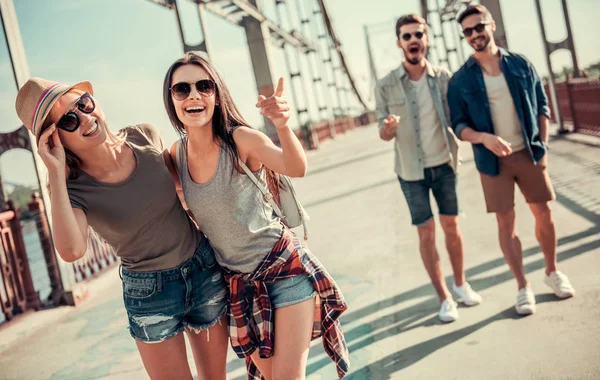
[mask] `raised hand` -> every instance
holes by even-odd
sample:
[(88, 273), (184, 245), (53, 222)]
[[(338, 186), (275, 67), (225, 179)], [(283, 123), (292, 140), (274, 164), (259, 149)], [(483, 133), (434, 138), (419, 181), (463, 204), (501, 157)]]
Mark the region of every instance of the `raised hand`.
[(65, 165), (65, 151), (58, 134), (57, 128), (53, 125), (43, 132), (39, 138), (38, 147), (38, 153), (48, 170), (50, 175), (60, 175), (64, 176), (66, 172)]
[(267, 98), (263, 95), (259, 95), (256, 107), (261, 108), (261, 114), (265, 116), (272, 121), (276, 128), (286, 128), (288, 125), (288, 121), (290, 117), (290, 108), (286, 100), (282, 96), (284, 88), (284, 78), (279, 78), (277, 87), (274, 93), (271, 97)]
[(499, 157), (505, 157), (512, 154), (511, 144), (500, 137), (492, 134), (486, 134), (483, 139), (482, 142), (486, 148), (487, 148)]

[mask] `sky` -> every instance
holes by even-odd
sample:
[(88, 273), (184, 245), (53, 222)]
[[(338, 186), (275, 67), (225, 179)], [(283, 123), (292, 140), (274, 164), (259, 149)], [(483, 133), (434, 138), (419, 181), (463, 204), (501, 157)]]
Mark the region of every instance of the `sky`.
[[(109, 128), (115, 131), (127, 125), (145, 123), (155, 124), (169, 146), (177, 137), (166, 115), (162, 101), (162, 81), (170, 64), (182, 56), (183, 52), (174, 12), (147, 0), (14, 0), (30, 75), (68, 83), (89, 79), (93, 83), (96, 98), (106, 114)], [(401, 64), (401, 54), (395, 43), (394, 26), (396, 18), (407, 13), (419, 13), (418, 0), (326, 0), (347, 61), (363, 96), (373, 107), (372, 86), (366, 48), (364, 25), (368, 25), (374, 59), (380, 77)], [(262, 119), (255, 106), (257, 93), (244, 29), (209, 13), (206, 18), (207, 34), (213, 50), (211, 57), (223, 77), (243, 115), (253, 125), (261, 127)], [(509, 49), (527, 55), (542, 76), (548, 73), (537, 17), (533, 0), (501, 0)], [(582, 68), (600, 60), (600, 48), (596, 36), (600, 35), (600, 24), (596, 18), (600, 11), (600, 0), (567, 0), (579, 64)], [(0, 37), (0, 133), (13, 131), (21, 125), (14, 110), (16, 91), (5, 40)], [(309, 107), (311, 120), (320, 116), (315, 106), (318, 100), (333, 104), (336, 97), (324, 91), (308, 91), (298, 96), (295, 104), (282, 49), (271, 46), (273, 71), (275, 77), (283, 76), (286, 80), (285, 94), (295, 108)], [(30, 153), (20, 150), (12, 150), (0, 156), (0, 172), (5, 182), (32, 185), (37, 183)], [(543, 0), (543, 11), (549, 40), (555, 42), (566, 36), (559, 0)], [(197, 14), (190, 0), (178, 0), (183, 18), (187, 43), (197, 43), (200, 39)], [(569, 52), (556, 52), (552, 57), (555, 72), (570, 64)], [(273, 0), (263, 0), (264, 11), (271, 20), (278, 21)], [(295, 1), (290, 1), (292, 24), (284, 17), (283, 26), (298, 28)], [(290, 50), (292, 69), (298, 69), (297, 62), (307, 71), (307, 61)], [(316, 0), (299, 0), (305, 10), (315, 9)], [(316, 25), (312, 23), (306, 34), (314, 38)], [(290, 122), (295, 127), (304, 122), (294, 116)], [(314, 69), (327, 75), (322, 65), (312, 65)], [(305, 86), (310, 87), (307, 74)], [(301, 84), (295, 79), (296, 88)], [(351, 100), (353, 107), (359, 104)]]

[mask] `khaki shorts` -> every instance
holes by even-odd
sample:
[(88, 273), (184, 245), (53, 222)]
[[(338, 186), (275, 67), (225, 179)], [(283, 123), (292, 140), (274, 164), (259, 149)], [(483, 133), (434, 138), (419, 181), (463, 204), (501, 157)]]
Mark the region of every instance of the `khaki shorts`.
[(541, 161), (534, 165), (527, 150), (521, 150), (510, 155), (499, 159), (500, 174), (496, 176), (490, 176), (480, 173), (483, 190), (487, 208), (487, 212), (491, 213), (502, 212), (508, 212), (514, 208), (514, 183), (518, 185), (525, 198), (528, 203), (541, 203), (553, 200), (555, 196), (547, 169), (547, 154), (543, 157)]

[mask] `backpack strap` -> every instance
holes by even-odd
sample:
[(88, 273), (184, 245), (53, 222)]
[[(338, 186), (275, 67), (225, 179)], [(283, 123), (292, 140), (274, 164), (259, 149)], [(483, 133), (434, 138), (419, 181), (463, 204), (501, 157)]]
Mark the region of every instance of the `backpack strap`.
[(259, 189), (263, 195), (265, 200), (269, 203), (275, 212), (281, 219), (285, 219), (285, 217), (282, 213), (279, 207), (274, 200), (273, 196), (266, 186), (259, 181), (258, 179), (238, 156), (238, 162), (240, 166), (252, 181)]

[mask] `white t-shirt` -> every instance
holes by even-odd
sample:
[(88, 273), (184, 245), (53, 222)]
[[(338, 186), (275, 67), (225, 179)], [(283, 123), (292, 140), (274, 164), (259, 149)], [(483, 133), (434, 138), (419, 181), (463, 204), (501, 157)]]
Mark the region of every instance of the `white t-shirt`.
[(442, 125), (434, 105), (433, 100), (427, 79), (427, 73), (424, 73), (418, 81), (409, 80), (414, 90), (418, 102), (419, 112), (420, 138), (422, 147), (424, 154), (424, 167), (427, 168), (441, 165), (450, 161), (450, 155), (443, 132)]
[(504, 76), (502, 73), (498, 76), (491, 76), (484, 73), (484, 81), (489, 102), (495, 135), (500, 137), (510, 143), (513, 152), (522, 151), (525, 147), (521, 125), (517, 115), (513, 100)]

